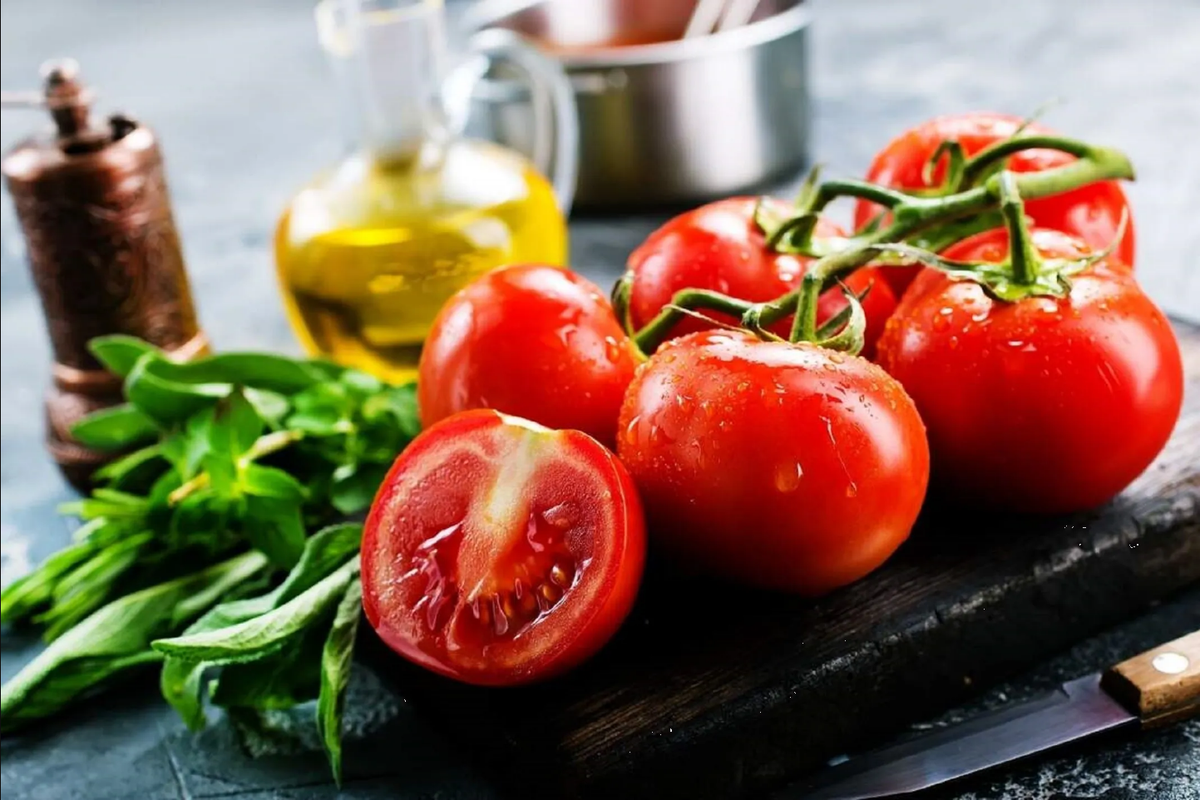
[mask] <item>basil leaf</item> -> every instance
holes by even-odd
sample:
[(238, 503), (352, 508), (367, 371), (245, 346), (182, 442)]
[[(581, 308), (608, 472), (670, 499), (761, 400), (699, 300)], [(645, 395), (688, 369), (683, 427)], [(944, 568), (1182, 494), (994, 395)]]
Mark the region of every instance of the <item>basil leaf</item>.
[[(301, 558), (284, 581), (273, 592), (257, 597), (226, 602), (213, 608), (185, 631), (185, 636), (231, 627), (267, 613), (294, 599), (356, 555), (361, 537), (362, 527), (355, 524), (341, 524), (325, 528), (308, 539)], [(160, 686), (163, 696), (179, 713), (190, 729), (202, 728), (205, 723), (202, 696), (204, 671), (217, 666), (216, 662), (196, 661), (169, 655), (165, 660), (160, 679)], [(227, 685), (226, 694), (232, 694), (233, 689)], [(318, 663), (315, 657), (310, 660), (313, 665)]]
[(102, 467), (93, 474), (94, 479), (107, 482), (114, 486), (123, 486), (136, 474), (148, 465), (164, 457), (163, 447), (157, 444), (139, 449)]
[(290, 410), (291, 405), (284, 395), (270, 391), (246, 387), (243, 391), (244, 396), (253, 406), (259, 417), (272, 427), (277, 427), (281, 425), (283, 419)]
[(290, 638), (304, 629), (337, 603), (358, 571), (358, 559), (353, 559), (296, 597), (266, 614), (226, 628), (177, 637), (156, 640), (151, 645), (159, 652), (196, 661), (235, 663), (254, 660), (277, 651), (288, 643)]
[(51, 608), (36, 619), (38, 623), (46, 626), (44, 637), (46, 641), (53, 641), (103, 604), (113, 593), (118, 581), (135, 566), (145, 547), (154, 538), (153, 534), (146, 532), (109, 545), (79, 567), (62, 578), (54, 587)]
[(154, 421), (140, 410), (129, 404), (123, 404), (95, 412), (81, 419), (72, 426), (71, 433), (74, 438), (87, 447), (107, 452), (116, 451), (152, 441), (159, 431)]
[(170, 633), (220, 599), (222, 595), (266, 566), (266, 560), (261, 554), (250, 552), (182, 578), (129, 594), (102, 607), (52, 643), (0, 688), (0, 730), (9, 731), (59, 710), (117, 674), (135, 666), (159, 660), (162, 656), (149, 648), (152, 641)]
[(251, 545), (265, 553), (275, 565), (289, 569), (296, 564), (302, 553), (305, 542), (305, 532), (300, 505), (294, 501), (264, 496), (246, 495), (245, 502), (247, 516), (243, 530)]
[(302, 484), (288, 473), (277, 468), (250, 463), (243, 468), (239, 482), (242, 491), (248, 494), (279, 499), (297, 503), (304, 499), (306, 492)]
[(284, 648), (254, 661), (229, 664), (223, 667), (213, 687), (211, 698), (213, 704), (225, 707), (253, 707), (259, 709), (284, 709), (316, 698), (319, 689), (322, 646), (329, 623), (330, 611), (319, 620), (315, 621)]
[(209, 436), (209, 445), (213, 451), (239, 456), (250, 450), (263, 432), (265, 426), (254, 407), (242, 394), (240, 390), (234, 392), (217, 405)]
[(330, 489), (330, 501), (336, 510), (347, 515), (357, 513), (370, 506), (388, 470), (388, 466), (368, 464), (360, 464), (345, 470), (339, 469), (336, 473)]
[(181, 384), (216, 384), (235, 385), (270, 391), (285, 395), (291, 395), (327, 380), (322, 370), (305, 361), (268, 353), (227, 353), (180, 363), (168, 362), (156, 372), (163, 378)]
[(362, 605), (362, 589), (360, 579), (356, 577), (348, 586), (338, 606), (333, 623), (325, 640), (321, 658), (321, 675), (316, 717), (317, 727), (336, 782), (339, 787), (342, 781), (342, 721), (346, 691), (349, 681), (356, 636)]
[(279, 604), (286, 603), (308, 589), (358, 553), (362, 535), (362, 525), (355, 523), (343, 523), (326, 527), (308, 539), (303, 553), (299, 561), (275, 592)]
[(22, 621), (32, 615), (36, 610), (50, 602), (55, 587), (60, 579), (87, 561), (96, 551), (96, 546), (86, 541), (73, 544), (52, 554), (33, 571), (13, 581), (0, 592), (0, 621), (11, 624)]
[(87, 345), (92, 354), (111, 372), (121, 377), (126, 377), (140, 358), (148, 353), (153, 353), (156, 357), (165, 358), (163, 352), (150, 343), (136, 337), (118, 334), (93, 338)]
[(184, 421), (189, 417), (211, 406), (231, 392), (232, 386), (227, 383), (189, 383), (172, 379), (183, 366), (147, 354), (139, 359), (125, 379), (124, 392), (128, 401), (145, 415), (163, 424), (170, 425)]

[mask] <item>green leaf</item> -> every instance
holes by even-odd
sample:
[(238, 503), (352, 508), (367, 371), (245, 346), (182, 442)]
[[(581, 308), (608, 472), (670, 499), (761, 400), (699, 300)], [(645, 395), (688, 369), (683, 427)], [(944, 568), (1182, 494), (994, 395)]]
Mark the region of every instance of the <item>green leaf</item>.
[(99, 607), (111, 597), (119, 580), (135, 566), (146, 545), (154, 539), (153, 534), (147, 532), (109, 544), (76, 569), (61, 578), (54, 587), (51, 608), (36, 619), (38, 623), (47, 626), (43, 637), (48, 641), (53, 641)]
[(234, 456), (227, 452), (209, 450), (200, 461), (203, 471), (208, 474), (209, 484), (215, 494), (225, 497), (235, 497), (238, 478), (238, 466)]
[(243, 391), (244, 396), (254, 407), (260, 418), (273, 427), (277, 427), (281, 425), (284, 418), (290, 410), (291, 404), (285, 396), (275, 392), (247, 387)]
[(264, 568), (267, 560), (260, 554), (251, 551), (191, 575), (127, 595), (104, 606), (58, 638), (0, 688), (0, 729), (6, 732), (54, 713), (129, 668), (159, 660), (162, 656), (149, 648), (152, 641), (173, 632), (217, 601), (228, 591)]
[[(348, 523), (326, 527), (307, 540), (301, 558), (282, 583), (272, 592), (256, 597), (225, 602), (212, 609), (185, 630), (185, 636), (231, 627), (267, 613), (292, 600), (356, 556), (361, 539), (362, 525)], [(164, 662), (160, 682), (163, 696), (178, 712), (189, 727), (195, 729), (202, 728), (205, 722), (202, 697), (204, 672), (216, 666), (215, 662), (195, 661), (169, 655)]]
[(153, 420), (132, 405), (124, 404), (95, 412), (81, 419), (72, 426), (71, 433), (79, 442), (88, 447), (103, 451), (116, 451), (151, 441), (158, 435), (158, 429)]
[(209, 438), (214, 416), (214, 409), (207, 409), (188, 419), (181, 429), (164, 438), (160, 444), (165, 458), (173, 465), (181, 480), (190, 480), (198, 473), (203, 457), (209, 450)]
[(336, 472), (330, 491), (330, 502), (340, 513), (349, 515), (360, 512), (370, 506), (388, 470), (388, 465), (360, 464), (344, 470), (340, 469)]
[(305, 487), (290, 474), (277, 468), (250, 463), (243, 467), (239, 483), (241, 489), (244, 493), (262, 497), (269, 497), (298, 503), (306, 497)]
[(285, 646), (290, 638), (304, 629), (337, 603), (358, 571), (358, 560), (354, 558), (293, 599), (266, 614), (226, 628), (177, 637), (156, 640), (151, 644), (158, 652), (191, 660), (232, 663), (251, 661), (274, 652)]
[(373, 421), (383, 414), (389, 415), (402, 433), (409, 438), (415, 437), (421, 430), (416, 397), (416, 386), (414, 382), (400, 387), (389, 387), (380, 393), (367, 399), (363, 404), (362, 415), (368, 421)]
[(347, 588), (338, 606), (334, 621), (325, 641), (321, 659), (321, 676), (316, 718), (319, 733), (336, 782), (340, 787), (342, 780), (342, 720), (346, 689), (349, 682), (357, 629), (361, 613), (362, 593), (361, 581), (356, 577)]
[(50, 602), (55, 587), (60, 579), (83, 564), (96, 552), (97, 548), (89, 542), (79, 542), (55, 552), (31, 572), (13, 581), (0, 592), (0, 621), (8, 625), (23, 621)]
[(184, 382), (173, 379), (184, 366), (149, 355), (139, 359), (124, 381), (124, 391), (128, 401), (147, 416), (165, 425), (174, 425), (213, 405), (232, 391), (232, 386), (227, 383), (213, 383)]
[(163, 457), (164, 453), (161, 445), (157, 444), (139, 449), (104, 466), (95, 472), (93, 477), (97, 480), (105, 481), (113, 485), (121, 485), (145, 466)]
[(297, 501), (248, 494), (245, 498), (247, 516), (243, 529), (247, 538), (252, 545), (266, 554), (274, 564), (283, 568), (290, 568), (296, 564), (302, 553), (305, 542), (305, 531), (300, 505)]
[(292, 395), (329, 379), (323, 370), (309, 362), (269, 353), (227, 353), (180, 363), (168, 362), (157, 371), (161, 377), (176, 383), (200, 385), (206, 384), (250, 387), (286, 395)]
[(153, 345), (139, 338), (120, 334), (95, 337), (87, 345), (92, 354), (111, 372), (123, 378), (127, 376), (141, 357), (149, 353), (161, 358), (165, 358), (165, 354)]
[(226, 707), (253, 707), (259, 709), (282, 709), (315, 699), (318, 694), (320, 683), (322, 647), (332, 610), (308, 626), (285, 647), (257, 660), (225, 665), (213, 686), (211, 701), (216, 705)]
[(213, 451), (227, 453), (238, 457), (250, 450), (263, 432), (265, 425), (252, 404), (243, 395), (240, 391), (235, 391), (217, 405), (209, 437), (210, 447)]
[(299, 561), (275, 592), (278, 604), (288, 602), (358, 554), (361, 542), (363, 526), (357, 523), (343, 523), (325, 527), (307, 540), (304, 551)]

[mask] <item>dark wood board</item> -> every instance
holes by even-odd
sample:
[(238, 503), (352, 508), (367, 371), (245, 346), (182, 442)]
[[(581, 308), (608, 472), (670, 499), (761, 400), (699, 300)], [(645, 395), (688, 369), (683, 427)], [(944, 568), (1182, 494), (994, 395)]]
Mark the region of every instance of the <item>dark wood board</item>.
[(876, 574), (816, 602), (668, 576), (660, 567), (648, 576), (640, 603), (622, 633), (600, 656), (572, 675), (543, 686), (504, 691), (475, 689), (435, 678), (403, 665), (388, 669), (407, 698), (467, 749), (517, 797), (654, 798), (731, 798), (756, 793), (928, 716), (1200, 580), (1200, 329), (1179, 326), (1188, 376), (1186, 406), (1169, 446), (1151, 468), (1121, 496), (1101, 510), (1067, 517), (1017, 517), (932, 506), (898, 554)]

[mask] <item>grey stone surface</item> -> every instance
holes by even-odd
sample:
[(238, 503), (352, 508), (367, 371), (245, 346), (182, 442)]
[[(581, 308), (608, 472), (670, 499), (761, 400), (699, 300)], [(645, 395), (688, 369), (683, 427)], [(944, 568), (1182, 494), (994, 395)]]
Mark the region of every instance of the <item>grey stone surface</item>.
[[(1139, 168), (1140, 181), (1131, 188), (1139, 233), (1139, 273), (1151, 293), (1174, 312), (1200, 318), (1200, 273), (1191, 265), (1200, 249), (1200, 228), (1193, 222), (1200, 186), (1200, 4), (1192, 0), (1015, 0), (990, 4), (936, 0), (815, 2), (815, 156), (837, 174), (858, 174), (878, 147), (905, 126), (937, 113), (983, 107), (1025, 113), (1058, 96), (1068, 101), (1046, 117), (1057, 128), (1126, 148)], [(163, 139), (174, 200), (202, 321), (218, 347), (296, 350), (276, 295), (269, 245), (275, 217), (291, 191), (341, 149), (330, 81), (317, 48), (307, 0), (157, 0), (4, 0), (0, 5), (0, 83), (6, 90), (31, 86), (42, 58), (72, 54), (101, 92), (102, 108), (128, 110), (153, 124)], [(349, 782), (339, 796), (329, 783), (319, 753), (249, 757), (239, 747), (227, 722), (217, 718), (208, 731), (193, 737), (156, 699), (152, 679), (100, 698), (29, 736), (3, 741), (0, 788), (5, 798), (438, 798), (464, 800), (495, 796), (456, 754), (407, 711), (402, 699), (364, 678), (362, 708), (375, 713), (347, 746)], [(64, 542), (68, 530), (53, 508), (70, 494), (40, 447), (40, 398), (48, 378), (49, 352), (9, 201), (0, 208), (0, 545), (5, 581)], [(1200, 797), (1200, 722), (1158, 732), (1096, 742), (954, 789), (944, 796), (968, 798), (1080, 798), (1181, 800)], [(1193, 592), (1137, 622), (1084, 645), (979, 701), (983, 707), (1017, 699), (1200, 626), (1200, 596)], [(576, 220), (572, 227), (574, 264), (600, 282), (612, 281), (630, 248), (664, 217), (651, 214)], [(33, 653), (35, 644), (6, 633), (0, 645), (0, 675), (9, 676)], [(6, 148), (36, 122), (19, 112), (3, 112), (0, 142)]]

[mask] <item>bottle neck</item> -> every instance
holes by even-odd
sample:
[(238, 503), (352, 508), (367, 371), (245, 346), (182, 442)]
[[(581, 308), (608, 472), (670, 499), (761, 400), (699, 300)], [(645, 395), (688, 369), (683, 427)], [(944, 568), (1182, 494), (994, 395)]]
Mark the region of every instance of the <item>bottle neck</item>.
[(317, 6), (317, 18), (320, 40), (333, 68), (343, 105), (347, 133), (355, 149), (365, 149), (379, 160), (404, 162), (416, 158), (428, 143), (440, 143), (446, 136), (445, 112), (440, 94), (446, 51), (443, 0), (325, 0)]

